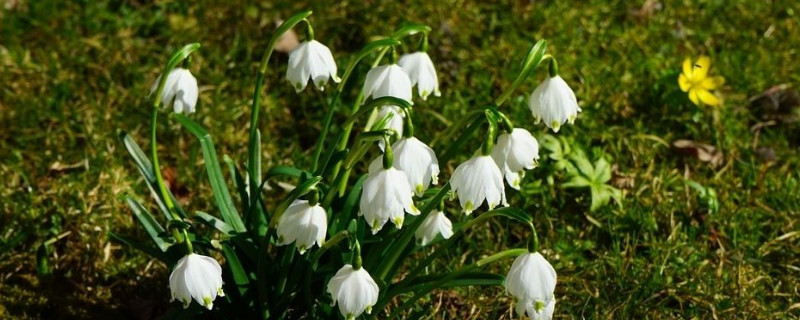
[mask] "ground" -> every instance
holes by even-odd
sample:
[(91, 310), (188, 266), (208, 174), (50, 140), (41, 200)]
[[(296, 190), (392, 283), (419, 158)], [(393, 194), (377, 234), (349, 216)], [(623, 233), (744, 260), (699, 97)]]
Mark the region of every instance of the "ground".
[[(543, 150), (542, 166), (524, 177), (521, 192), (510, 190), (510, 202), (534, 214), (545, 255), (558, 272), (556, 319), (776, 319), (800, 317), (800, 217), (798, 151), (800, 128), (791, 119), (798, 109), (795, 88), (800, 82), (797, 49), (800, 45), (800, 5), (794, 1), (423, 1), (257, 2), (193, 2), (13, 0), (0, 9), (0, 223), (0, 318), (102, 318), (126, 312), (133, 318), (151, 318), (169, 308), (165, 266), (139, 252), (109, 239), (109, 232), (146, 239), (121, 198), (125, 193), (150, 201), (146, 188), (117, 138), (117, 130), (127, 130), (141, 146), (148, 146), (148, 91), (170, 53), (188, 42), (203, 44), (190, 66), (202, 89), (197, 113), (193, 117), (213, 133), (218, 152), (243, 162), (254, 76), (266, 42), (280, 19), (310, 8), (317, 39), (331, 47), (341, 67), (363, 44), (412, 21), (432, 26), (430, 52), (441, 77), (442, 95), (418, 106), (418, 136), (428, 140), (465, 112), (491, 103), (513, 80), (523, 57), (535, 41), (546, 38), (565, 78), (575, 91), (583, 111), (575, 122), (558, 133), (563, 143), (586, 152), (591, 159), (606, 158), (613, 167), (612, 183), (622, 190), (623, 199), (590, 212), (590, 191), (563, 187), (566, 179)], [(287, 55), (276, 53), (269, 65), (263, 122), (265, 165), (288, 164), (306, 166), (324, 112), (321, 92), (298, 95), (283, 79)], [(196, 140), (164, 117), (159, 128), (160, 154), (171, 186), (182, 203), (197, 208), (214, 208)], [(430, 318), (509, 319), (512, 301), (497, 287), (437, 291), (417, 307), (431, 309)], [(718, 93), (724, 100), (722, 107), (694, 106), (677, 82), (683, 60), (708, 54), (712, 62), (710, 72), (728, 80)], [(448, 259), (455, 265), (507, 248), (524, 246), (526, 229), (497, 220), (474, 232)], [(529, 78), (502, 108), (518, 126), (529, 128), (540, 141), (550, 131), (534, 124), (525, 100), (546, 72)], [(784, 96), (776, 112), (759, 96), (772, 87), (768, 97)], [(682, 138), (715, 148), (675, 148), (672, 143)], [(447, 178), (463, 156), (443, 166)], [(498, 273), (508, 269), (508, 261), (493, 267)]]

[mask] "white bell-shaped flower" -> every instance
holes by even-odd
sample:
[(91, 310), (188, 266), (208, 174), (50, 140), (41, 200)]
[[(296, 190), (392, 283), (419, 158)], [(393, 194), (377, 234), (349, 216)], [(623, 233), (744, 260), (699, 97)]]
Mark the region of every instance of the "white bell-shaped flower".
[(337, 83), (341, 81), (337, 74), (337, 66), (329, 48), (315, 40), (310, 40), (301, 43), (291, 51), (289, 58), (289, 62), (286, 74), (286, 78), (295, 88), (298, 93), (305, 89), (310, 78), (319, 90), (323, 90), (329, 79)]
[(497, 204), (507, 205), (503, 180), (503, 175), (494, 160), (488, 155), (485, 156), (477, 154), (469, 160), (461, 164), (455, 169), (450, 182), (453, 190), (457, 195), (461, 206), (464, 212), (468, 215), (483, 203), (485, 199), (491, 211)]
[(432, 182), (437, 185), (438, 181), (439, 166), (437, 157), (432, 149), (424, 143), (414, 137), (409, 137), (400, 139), (391, 146), (394, 152), (394, 158), (393, 167), (404, 172), (410, 185), (417, 196), (422, 196)]
[(578, 106), (576, 97), (573, 91), (568, 85), (559, 75), (545, 79), (533, 92), (529, 98), (529, 107), (537, 123), (544, 120), (545, 125), (552, 129), (554, 132), (558, 132), (561, 126), (566, 122), (572, 124), (577, 116), (577, 112), (581, 112), (581, 108)]
[(492, 151), (491, 155), (504, 174), (507, 182), (512, 188), (519, 190), (520, 186), (520, 180), (524, 175), (524, 169), (532, 169), (536, 167), (539, 157), (539, 145), (536, 139), (527, 130), (520, 128), (514, 128), (511, 133), (504, 133), (498, 136), (497, 142)]
[(363, 267), (355, 270), (352, 265), (346, 264), (339, 270), (329, 282), (327, 286), (327, 292), (332, 295), (334, 306), (338, 303), (341, 314), (348, 320), (354, 319), (359, 316), (364, 312), (371, 313), (371, 308), (377, 301), (379, 293), (379, 288), (367, 271)]
[(514, 296), (516, 304), (516, 312), (520, 315), (526, 314), (533, 319), (551, 319), (555, 304), (554, 293), (557, 277), (555, 270), (552, 266), (539, 252), (534, 253), (528, 253), (521, 255), (515, 259), (505, 280), (505, 286), (508, 292)]
[(444, 239), (448, 239), (453, 235), (452, 224), (450, 220), (446, 217), (442, 211), (437, 210), (433, 210), (426, 218), (414, 234), (416, 238), (421, 241), (421, 245), (423, 246), (427, 245), (433, 241), (437, 235), (441, 234)]
[[(197, 81), (188, 69), (181, 68), (175, 68), (168, 75), (160, 98), (162, 105), (167, 106), (172, 102), (174, 113), (185, 113), (189, 114), (195, 112), (195, 107), (198, 99), (199, 91)], [(159, 76), (151, 88), (150, 95), (156, 92), (162, 76)]]
[(177, 300), (181, 302), (184, 308), (188, 307), (192, 299), (209, 310), (213, 308), (213, 302), (217, 296), (225, 296), (222, 287), (223, 283), (221, 275), (222, 271), (221, 267), (217, 261), (210, 257), (192, 253), (185, 256), (179, 260), (172, 272), (169, 279), (169, 284), (171, 291), (171, 301)]
[(315, 243), (320, 247), (324, 242), (327, 229), (327, 218), (325, 209), (318, 204), (311, 206), (307, 200), (295, 200), (286, 210), (279, 219), (277, 230), (280, 246), (294, 242), (301, 255), (308, 249), (312, 247)]
[(432, 61), (427, 53), (422, 51), (404, 55), (399, 59), (398, 63), (410, 78), (411, 84), (412, 86), (417, 85), (418, 94), (424, 101), (432, 92), (436, 97), (440, 96), (438, 77)]
[(374, 99), (382, 97), (389, 96), (405, 100), (412, 104), (412, 87), (410, 78), (401, 67), (396, 64), (384, 65), (375, 67), (368, 71), (365, 81), (363, 89), (365, 100), (371, 97)]
[(414, 215), (418, 215), (419, 211), (414, 205), (412, 197), (412, 191), (405, 173), (392, 167), (388, 169), (384, 169), (382, 165), (382, 157), (378, 157), (369, 165), (369, 174), (363, 184), (359, 215), (363, 215), (372, 229), (372, 233), (374, 234), (381, 230), (384, 224), (391, 219), (398, 229), (402, 227), (405, 212)]

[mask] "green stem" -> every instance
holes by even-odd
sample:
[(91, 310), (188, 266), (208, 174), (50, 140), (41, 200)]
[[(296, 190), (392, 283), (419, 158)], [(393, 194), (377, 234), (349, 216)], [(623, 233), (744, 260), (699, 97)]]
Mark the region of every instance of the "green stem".
[(535, 68), (541, 61), (547, 46), (547, 40), (540, 40), (530, 50), (523, 63), (523, 67), (517, 77), (512, 83), (501, 95), (495, 102), (495, 105), (499, 107), (508, 99), (516, 88), (532, 73)]
[(384, 137), (385, 146), (384, 147), (384, 152), (382, 162), (383, 160), (383, 168), (386, 170), (392, 168), (393, 164), (393, 152), (391, 146), (390, 141), (388, 137)]
[(513, 124), (507, 116), (496, 108), (492, 107), (488, 109), (490, 109), (496, 117), (500, 119), (499, 123), (502, 127), (504, 131), (508, 133), (512, 133), (514, 128)]
[(403, 137), (405, 138), (409, 138), (414, 136), (414, 129), (412, 117), (412, 112), (410, 108), (401, 108), (402, 110), (405, 114), (406, 115), (404, 123)]
[(354, 270), (357, 270), (361, 269), (362, 265), (361, 248), (360, 244), (356, 239), (353, 251), (353, 255), (351, 260), (351, 264)]
[(251, 112), (248, 155), (248, 172), (251, 181), (250, 188), (251, 196), (258, 196), (255, 189), (260, 183), (260, 154), (257, 153), (257, 144), (260, 144), (258, 133), (258, 124), (260, 105), (260, 96), (266, 72), (267, 72), (268, 62), (278, 41), (283, 34), (302, 21), (308, 22), (307, 17), (311, 15), (312, 11), (307, 11), (294, 15), (277, 28), (275, 33), (271, 37), (266, 50), (262, 58), (256, 81), (253, 96), (253, 102), (251, 108)]
[(481, 148), (482, 155), (486, 156), (491, 154), (494, 144), (496, 137), (497, 125), (497, 121), (491, 111), (487, 109), (485, 115), (486, 113), (487, 125), (487, 134), (484, 143)]
[(530, 227), (532, 232), (528, 242), (528, 252), (533, 253), (538, 252), (539, 248), (539, 241), (535, 226), (531, 223), (530, 222)]

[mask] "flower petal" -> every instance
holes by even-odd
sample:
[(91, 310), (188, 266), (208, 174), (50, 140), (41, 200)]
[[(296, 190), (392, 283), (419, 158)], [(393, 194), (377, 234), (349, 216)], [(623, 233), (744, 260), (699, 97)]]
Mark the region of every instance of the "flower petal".
[(692, 78), (696, 81), (702, 80), (707, 76), (710, 65), (710, 58), (707, 56), (700, 56), (693, 67), (693, 74)]
[(683, 92), (686, 92), (690, 89), (691, 85), (690, 81), (689, 81), (688, 77), (683, 74), (680, 74), (678, 79), (678, 83), (680, 87)]
[(714, 95), (710, 92), (706, 90), (696, 90), (700, 100), (705, 104), (711, 106), (716, 106), (720, 105), (721, 101)]

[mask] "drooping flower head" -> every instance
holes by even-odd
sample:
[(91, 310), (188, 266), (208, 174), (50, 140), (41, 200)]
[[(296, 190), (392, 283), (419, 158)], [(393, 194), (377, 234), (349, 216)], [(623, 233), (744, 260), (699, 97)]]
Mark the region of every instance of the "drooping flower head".
[(427, 190), (431, 183), (438, 184), (439, 167), (438, 160), (433, 150), (424, 143), (414, 137), (407, 137), (399, 140), (393, 144), (394, 156), (393, 167), (404, 172), (410, 185), (417, 196), (421, 196)]
[(514, 296), (516, 304), (516, 312), (520, 315), (526, 314), (533, 319), (551, 319), (555, 304), (554, 293), (557, 277), (555, 269), (539, 252), (523, 254), (516, 258), (509, 271), (505, 281), (505, 286), (508, 292)]
[(409, 76), (412, 86), (417, 85), (418, 94), (424, 101), (432, 93), (437, 97), (441, 95), (439, 88), (438, 77), (434, 66), (429, 56), (426, 52), (422, 51), (404, 55), (399, 59), (398, 63), (405, 72)]
[[(197, 81), (188, 69), (181, 68), (175, 68), (168, 74), (160, 99), (163, 106), (168, 106), (171, 102), (175, 113), (185, 113), (187, 114), (194, 113), (199, 93)], [(159, 76), (151, 88), (150, 95), (156, 92), (162, 76)]]
[(511, 133), (503, 133), (498, 136), (497, 144), (493, 148), (491, 155), (503, 173), (509, 186), (518, 190), (520, 187), (520, 180), (524, 175), (524, 169), (532, 169), (536, 167), (539, 157), (539, 146), (537, 140), (533, 137), (529, 131), (521, 128), (514, 128)]
[(302, 254), (316, 243), (319, 247), (323, 244), (327, 229), (327, 218), (325, 210), (318, 204), (311, 206), (307, 200), (295, 200), (286, 210), (279, 219), (277, 230), (279, 241), (279, 245), (283, 245), (295, 242), (296, 246), (301, 254)]
[(337, 74), (337, 66), (329, 48), (315, 40), (310, 40), (301, 43), (291, 51), (289, 58), (289, 63), (286, 74), (286, 78), (295, 88), (298, 93), (305, 89), (310, 78), (314, 83), (319, 90), (323, 90), (329, 79), (337, 83), (341, 81)]
[(418, 215), (419, 211), (414, 205), (412, 195), (412, 191), (405, 173), (392, 167), (385, 169), (382, 165), (382, 157), (379, 157), (370, 164), (368, 176), (363, 184), (362, 195), (360, 201), (360, 210), (359, 215), (363, 215), (374, 234), (381, 230), (384, 224), (391, 219), (398, 229), (402, 227), (404, 219), (405, 212), (414, 215)]
[(699, 106), (703, 104), (711, 106), (718, 106), (722, 103), (711, 91), (716, 89), (723, 85), (725, 81), (723, 77), (713, 77), (708, 75), (710, 66), (710, 59), (706, 56), (701, 56), (693, 65), (690, 58), (685, 59), (683, 63), (683, 71), (679, 76), (678, 80), (681, 90), (688, 93), (690, 99), (694, 104)]
[(465, 214), (469, 214), (486, 201), (491, 211), (498, 203), (507, 206), (505, 191), (503, 183), (503, 176), (499, 168), (491, 156), (477, 154), (469, 160), (463, 163), (456, 168), (453, 174), (450, 182), (453, 190), (457, 195), (461, 206)]
[(387, 96), (405, 100), (412, 105), (412, 87), (410, 78), (401, 67), (396, 64), (388, 64), (375, 67), (368, 71), (363, 89), (366, 101), (370, 96), (374, 99)]
[(558, 132), (561, 126), (565, 123), (572, 124), (581, 110), (578, 106), (576, 96), (572, 90), (560, 76), (556, 75), (544, 80), (533, 92), (529, 98), (529, 107), (536, 122), (544, 121), (545, 125), (552, 129), (554, 132)]
[(379, 293), (379, 288), (375, 282), (364, 268), (355, 269), (352, 265), (346, 264), (339, 270), (329, 282), (327, 286), (327, 292), (332, 295), (334, 305), (338, 304), (340, 312), (346, 319), (350, 320), (356, 318), (366, 311), (369, 315), (371, 308), (377, 301)]
[(192, 253), (185, 256), (179, 260), (172, 272), (169, 279), (169, 283), (171, 291), (171, 300), (177, 300), (181, 302), (184, 308), (188, 307), (192, 299), (209, 310), (213, 309), (213, 302), (217, 296), (225, 296), (222, 287), (223, 283), (221, 275), (222, 271), (221, 267), (217, 261), (210, 257)]
[(444, 239), (448, 239), (453, 235), (452, 224), (450, 220), (446, 217), (442, 211), (433, 210), (426, 218), (414, 234), (416, 238), (421, 241), (421, 245), (424, 246), (432, 242), (436, 237), (436, 236), (441, 234)]

